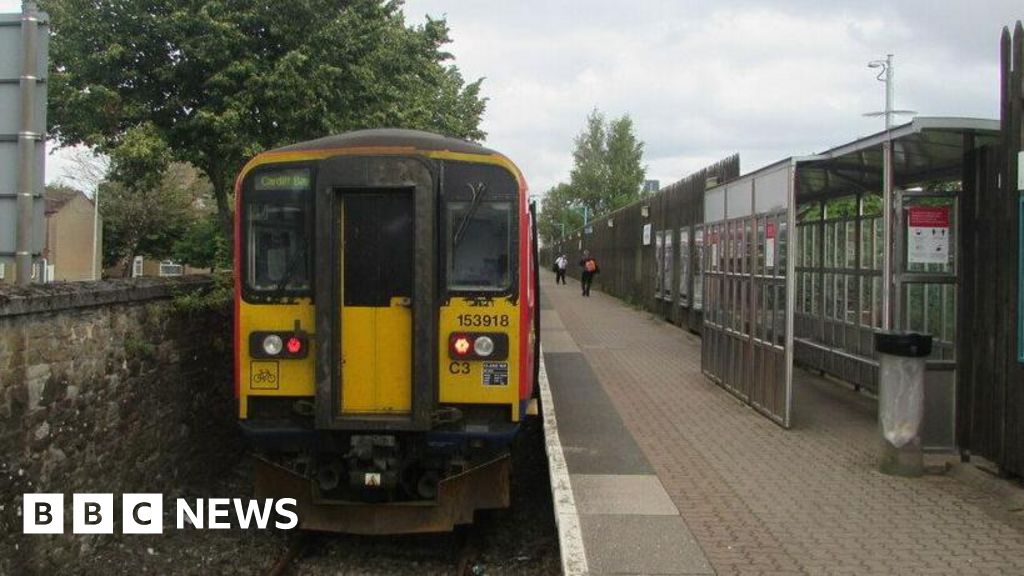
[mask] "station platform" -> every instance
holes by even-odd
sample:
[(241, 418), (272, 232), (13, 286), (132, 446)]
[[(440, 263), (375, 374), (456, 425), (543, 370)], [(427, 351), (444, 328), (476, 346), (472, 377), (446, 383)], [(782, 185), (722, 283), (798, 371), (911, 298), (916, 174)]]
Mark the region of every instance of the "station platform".
[(794, 385), (794, 425), (789, 431), (780, 428), (702, 376), (700, 365), (700, 338), (595, 290), (589, 298), (581, 297), (578, 282), (555, 286), (553, 273), (542, 272), (542, 406), (564, 574), (1024, 574), (1024, 492), (1018, 483), (1003, 480), (951, 456), (929, 458), (930, 474), (913, 480), (879, 473), (875, 401), (846, 387), (798, 370)]

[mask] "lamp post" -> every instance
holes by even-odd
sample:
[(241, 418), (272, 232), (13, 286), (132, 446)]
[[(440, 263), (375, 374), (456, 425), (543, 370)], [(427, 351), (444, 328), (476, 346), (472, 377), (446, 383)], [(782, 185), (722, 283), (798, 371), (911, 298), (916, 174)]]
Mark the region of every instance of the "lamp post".
[(865, 116), (870, 117), (884, 116), (886, 130), (891, 130), (893, 123), (893, 116), (898, 114), (905, 115), (912, 115), (917, 113), (911, 110), (894, 110), (894, 72), (893, 55), (888, 53), (885, 60), (875, 60), (868, 62), (867, 67), (875, 69), (881, 69), (876, 79), (885, 84), (885, 106), (884, 111), (867, 113)]
[[(586, 235), (586, 231), (589, 225), (589, 210), (588, 206), (584, 205), (582, 206), (571, 206), (567, 209), (577, 212), (582, 209), (583, 219), (584, 219), (583, 230)], [(565, 223), (564, 216), (560, 223), (561, 225), (561, 236), (564, 241), (565, 234)]]

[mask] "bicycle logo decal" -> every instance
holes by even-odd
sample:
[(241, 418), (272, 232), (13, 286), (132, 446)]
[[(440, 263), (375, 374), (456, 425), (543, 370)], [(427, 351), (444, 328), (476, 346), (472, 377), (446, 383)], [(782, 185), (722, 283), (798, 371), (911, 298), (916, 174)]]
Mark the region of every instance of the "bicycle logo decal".
[(279, 388), (279, 363), (276, 361), (252, 361), (250, 372), (250, 389), (271, 389), (275, 390)]

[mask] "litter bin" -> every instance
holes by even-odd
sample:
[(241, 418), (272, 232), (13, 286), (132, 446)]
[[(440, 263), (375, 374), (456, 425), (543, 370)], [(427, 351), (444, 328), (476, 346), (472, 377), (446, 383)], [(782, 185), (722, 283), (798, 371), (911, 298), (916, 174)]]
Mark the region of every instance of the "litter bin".
[(880, 466), (882, 473), (903, 476), (920, 476), (924, 470), (920, 432), (924, 417), (924, 382), (926, 357), (931, 354), (932, 336), (920, 333), (879, 331), (874, 334), (875, 349), (878, 354), (879, 366), (879, 426), (883, 443)]

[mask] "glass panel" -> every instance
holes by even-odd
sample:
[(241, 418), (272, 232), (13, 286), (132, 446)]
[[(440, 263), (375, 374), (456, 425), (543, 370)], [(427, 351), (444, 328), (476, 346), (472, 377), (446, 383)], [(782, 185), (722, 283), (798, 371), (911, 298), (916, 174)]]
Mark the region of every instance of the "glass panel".
[(694, 260), (696, 268), (694, 271), (693, 284), (693, 308), (700, 311), (703, 307), (703, 278), (705, 250), (704, 249), (704, 229), (700, 226), (696, 226), (694, 232), (695, 256)]
[(655, 275), (655, 289), (654, 291), (655, 297), (661, 297), (662, 291), (664, 268), (664, 231), (657, 231), (655, 234), (655, 264), (656, 268)]
[(269, 199), (251, 202), (247, 208), (247, 229), (249, 253), (247, 281), (250, 288), (256, 290), (276, 290), (280, 289), (299, 290), (309, 289), (306, 211), (300, 202)]
[(785, 346), (785, 325), (786, 317), (784, 304), (786, 291), (784, 284), (779, 284), (775, 286), (775, 299), (776, 305), (774, 309), (774, 328), (775, 344), (778, 346)]
[(478, 291), (503, 291), (510, 287), (510, 263), (512, 205), (508, 202), (481, 202), (474, 207), (472, 202), (449, 202), (448, 207), (449, 244), (448, 285), (451, 290)]
[(858, 277), (853, 275), (845, 275), (846, 287), (846, 300), (845, 305), (846, 307), (845, 322), (856, 324), (858, 312), (857, 309), (858, 285)]
[(679, 246), (680, 258), (679, 299), (680, 304), (684, 306), (689, 305), (689, 281), (691, 262), (690, 239), (689, 231), (686, 227), (680, 230), (680, 248)]
[(777, 276), (782, 277), (786, 276), (788, 252), (788, 223), (785, 221), (784, 216), (780, 216), (775, 225), (776, 233), (776, 267), (774, 273)]
[(732, 219), (751, 215), (753, 201), (752, 194), (752, 180), (747, 179), (727, 185), (726, 199), (727, 218)]
[(760, 213), (774, 212), (785, 209), (788, 203), (790, 166), (785, 166), (774, 171), (757, 177), (755, 181), (755, 212)]
[(707, 192), (705, 196), (705, 220), (708, 222), (715, 222), (724, 220), (726, 216), (725, 211), (725, 187), (720, 187)]
[(664, 246), (662, 284), (661, 286), (663, 298), (670, 299), (672, 295), (672, 284), (674, 277), (674, 260), (673, 235), (671, 231), (666, 230), (664, 234)]

